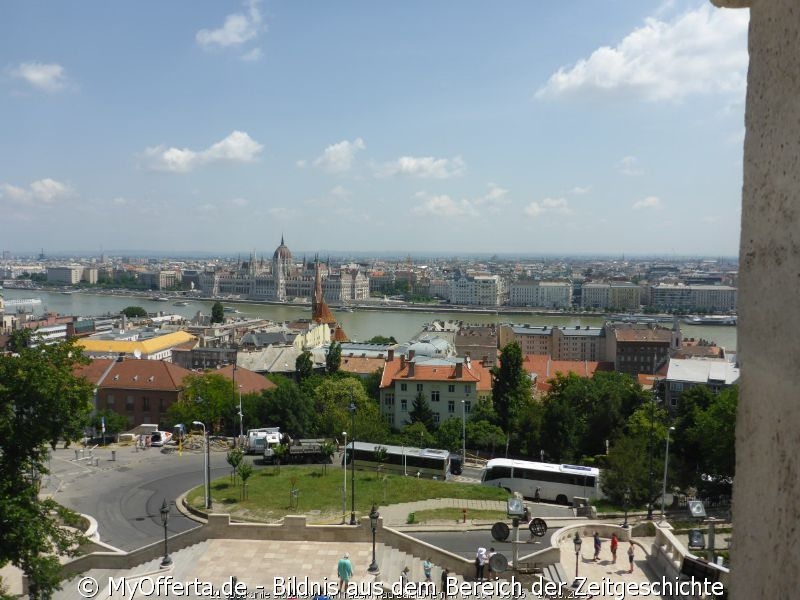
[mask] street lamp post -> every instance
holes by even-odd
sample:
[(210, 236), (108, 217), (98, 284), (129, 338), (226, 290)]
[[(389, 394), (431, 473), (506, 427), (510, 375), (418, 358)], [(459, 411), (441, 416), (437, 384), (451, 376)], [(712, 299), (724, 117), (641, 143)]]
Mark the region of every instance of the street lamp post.
[(462, 470), (464, 466), (466, 461), (466, 432), (465, 428), (466, 420), (466, 404), (464, 399), (461, 400), (462, 408)]
[(648, 443), (648, 490), (647, 513), (647, 520), (652, 520), (653, 516), (653, 494), (654, 474), (653, 465), (654, 443), (655, 412), (658, 396), (658, 379), (654, 379), (652, 391), (650, 417), (651, 415), (651, 425)]
[(376, 531), (379, 517), (380, 517), (375, 504), (373, 504), (370, 511), (369, 516), (372, 532), (372, 561), (368, 568), (368, 573), (377, 574), (379, 571), (379, 567), (376, 560)]
[(665, 500), (667, 484), (668, 470), (669, 452), (670, 432), (675, 431), (675, 427), (669, 427), (667, 430), (665, 456), (664, 470), (661, 505), (661, 515), (659, 523), (661, 524), (665, 519)]
[(352, 435), (351, 448), (351, 454), (350, 458), (351, 464), (351, 508), (350, 525), (357, 525), (355, 514), (355, 436), (355, 422), (356, 406), (354, 401), (351, 401), (349, 408), (351, 415), (351, 431)]
[(172, 560), (168, 552), (168, 544), (167, 529), (169, 518), (170, 509), (164, 497), (160, 511), (161, 520), (164, 528), (164, 556), (160, 564), (161, 568), (166, 567), (172, 564)]
[(208, 432), (204, 423), (199, 421), (193, 421), (193, 425), (200, 426), (203, 428), (203, 434), (205, 442), (204, 467), (205, 501), (205, 509), (211, 509), (210, 473), (210, 443)]
[(624, 510), (625, 513), (624, 522), (622, 526), (624, 528), (628, 528), (628, 508), (630, 500), (630, 488), (626, 488), (623, 498)]
[(574, 536), (573, 541), (575, 552), (576, 561), (575, 574), (575, 579), (572, 587), (577, 588), (581, 585), (578, 578), (579, 559), (582, 541), (578, 532), (576, 531)]
[(243, 432), (243, 421), (242, 398), (242, 386), (240, 383), (238, 387), (239, 389), (239, 413), (238, 415), (240, 419), (240, 431), (239, 444), (242, 444), (244, 439)]
[(343, 471), (343, 486), (342, 501), (343, 505), (342, 510), (342, 519), (341, 524), (343, 525), (346, 523), (345, 518), (346, 510), (347, 488), (347, 431), (342, 432), (344, 439), (344, 454), (342, 462), (344, 468)]

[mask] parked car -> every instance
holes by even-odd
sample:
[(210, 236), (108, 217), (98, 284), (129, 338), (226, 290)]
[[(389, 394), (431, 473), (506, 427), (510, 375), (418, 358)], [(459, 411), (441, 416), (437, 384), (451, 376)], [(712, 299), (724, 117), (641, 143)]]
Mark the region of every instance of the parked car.
[(154, 431), (151, 435), (151, 446), (162, 446), (170, 441), (172, 437), (172, 433), (163, 431)]

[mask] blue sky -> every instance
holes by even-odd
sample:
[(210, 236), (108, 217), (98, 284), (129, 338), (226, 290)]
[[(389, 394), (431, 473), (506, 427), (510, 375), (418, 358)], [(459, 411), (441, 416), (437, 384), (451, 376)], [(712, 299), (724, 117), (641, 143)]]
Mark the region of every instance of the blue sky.
[(640, 0), (376, 2), (236, 1), (46, 2), (12, 0), (0, 4), (0, 199), (3, 251), (134, 251), (272, 252), (283, 234), (292, 250), (545, 254), (641, 254), (734, 256), (738, 253), (748, 10), (718, 10), (705, 0), (650, 2)]

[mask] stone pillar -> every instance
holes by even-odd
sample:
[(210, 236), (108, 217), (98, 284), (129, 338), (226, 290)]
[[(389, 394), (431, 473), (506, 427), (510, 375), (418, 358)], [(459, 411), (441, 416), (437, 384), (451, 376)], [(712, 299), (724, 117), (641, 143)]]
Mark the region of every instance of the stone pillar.
[(796, 0), (711, 0), (716, 6), (734, 8), (750, 6), (749, 50), (750, 56), (745, 123), (744, 174), (740, 255), (738, 344), (741, 363), (740, 395), (736, 431), (737, 458), (733, 508), (734, 524), (731, 578), (731, 599), (793, 597), (800, 586), (800, 327), (797, 310), (800, 305), (800, 3)]

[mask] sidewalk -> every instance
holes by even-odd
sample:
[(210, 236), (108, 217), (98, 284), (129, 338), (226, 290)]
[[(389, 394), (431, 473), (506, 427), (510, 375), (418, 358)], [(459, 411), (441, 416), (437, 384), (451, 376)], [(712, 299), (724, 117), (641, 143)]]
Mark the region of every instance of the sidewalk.
[[(653, 576), (646, 564), (650, 549), (655, 538), (642, 538), (638, 537), (634, 539), (634, 564), (633, 573), (628, 573), (629, 561), (627, 553), (629, 546), (629, 542), (619, 542), (616, 564), (612, 562), (610, 547), (610, 539), (602, 538), (602, 545), (599, 560), (595, 562), (592, 558), (594, 553), (593, 540), (591, 536), (582, 537), (582, 543), (577, 568), (578, 578), (586, 578), (587, 581), (602, 585), (603, 581), (622, 584), (639, 584), (653, 580)], [(572, 538), (560, 543), (561, 563), (568, 575), (568, 581), (572, 582), (575, 578), (576, 568), (576, 554)], [(619, 590), (606, 589), (606, 594), (592, 594), (597, 598), (614, 598), (619, 597)], [(650, 594), (647, 598), (662, 598), (659, 596)]]
[[(413, 512), (449, 507), (461, 509), (467, 508), (467, 521), (464, 525), (461, 518), (457, 524), (451, 521), (443, 523), (454, 529), (475, 525), (487, 526), (493, 524), (484, 520), (475, 523), (470, 516), (470, 510), (493, 510), (505, 513), (507, 506), (506, 501), (443, 498), (438, 498), (379, 507), (379, 511), (386, 527), (400, 527), (408, 525), (408, 515)], [(532, 503), (528, 504), (533, 518), (570, 518), (574, 516), (571, 508), (562, 506), (542, 503), (537, 504)]]

